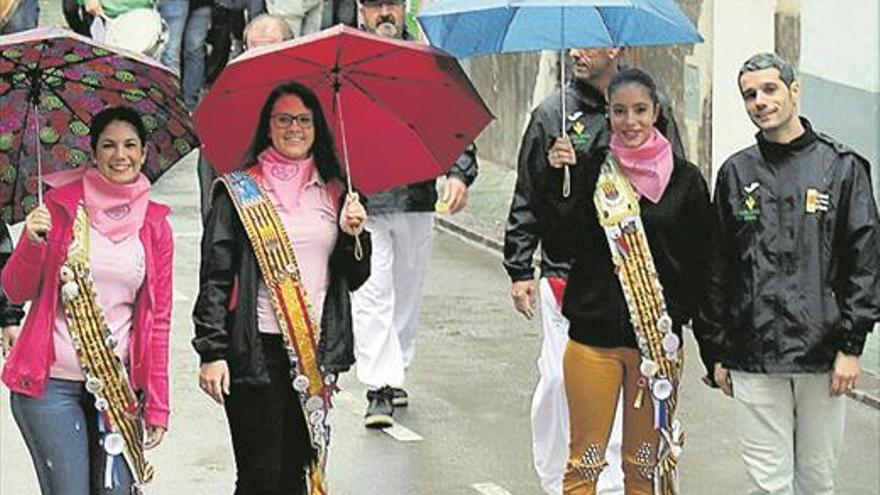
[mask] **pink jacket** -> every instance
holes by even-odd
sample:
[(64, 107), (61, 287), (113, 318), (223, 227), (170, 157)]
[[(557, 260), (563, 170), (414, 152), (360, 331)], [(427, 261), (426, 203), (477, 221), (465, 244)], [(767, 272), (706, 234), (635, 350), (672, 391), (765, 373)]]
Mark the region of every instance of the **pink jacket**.
[[(46, 193), (45, 200), (53, 223), (46, 241), (33, 243), (24, 231), (18, 244), (3, 270), (0, 282), (9, 299), (15, 302), (33, 301), (18, 340), (13, 346), (2, 374), (2, 380), (12, 391), (35, 397), (41, 396), (49, 376), (50, 365), (54, 362), (53, 328), (59, 301), (59, 272), (72, 239), (72, 227), (77, 205), (83, 199), (83, 185), (78, 181)], [(169, 412), (168, 345), (172, 300), (172, 278), (173, 236), (167, 218), (170, 208), (150, 201), (139, 235), (145, 251), (145, 279), (137, 298), (130, 342), (130, 378), (135, 389), (146, 391), (145, 418), (148, 425), (167, 428)]]

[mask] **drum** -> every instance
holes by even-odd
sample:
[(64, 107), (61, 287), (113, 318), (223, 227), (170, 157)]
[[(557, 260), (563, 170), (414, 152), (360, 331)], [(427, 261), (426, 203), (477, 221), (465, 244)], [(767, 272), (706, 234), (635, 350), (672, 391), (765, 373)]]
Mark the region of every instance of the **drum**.
[(167, 41), (168, 31), (167, 25), (162, 19), (157, 10), (149, 8), (138, 8), (127, 12), (107, 21), (105, 43), (114, 46), (145, 54), (154, 58), (158, 59)]
[(0, 29), (4, 26), (15, 11), (19, 4), (21, 0), (0, 0)]

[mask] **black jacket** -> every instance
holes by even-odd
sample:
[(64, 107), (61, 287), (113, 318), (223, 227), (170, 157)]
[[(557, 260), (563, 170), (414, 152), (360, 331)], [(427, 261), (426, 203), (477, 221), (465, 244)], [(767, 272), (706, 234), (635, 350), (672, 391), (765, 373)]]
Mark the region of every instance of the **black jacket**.
[[(223, 359), (227, 360), (233, 383), (268, 384), (269, 379), (258, 330), (256, 309), (258, 284), (261, 278), (254, 252), (232, 201), (225, 187), (216, 187), (212, 206), (202, 240), (200, 275), (200, 289), (193, 313), (195, 336), (192, 342), (203, 363)], [(329, 261), (329, 284), (324, 301), (319, 349), (319, 364), (327, 372), (340, 373), (348, 370), (354, 361), (350, 292), (355, 290), (369, 277), (371, 246), (369, 234), (366, 230), (360, 236), (363, 248), (363, 258), (359, 261), (354, 258), (354, 238), (339, 230), (337, 241)], [(237, 280), (237, 299), (232, 301), (233, 285)]]
[[(566, 243), (568, 239), (553, 234), (553, 232), (566, 232), (557, 225), (560, 220), (560, 208), (564, 208), (565, 199), (561, 197), (561, 186), (550, 187), (551, 169), (547, 160), (547, 152), (558, 137), (562, 111), (558, 89), (543, 101), (533, 112), (520, 146), (517, 168), (517, 180), (506, 226), (504, 246), (504, 266), (512, 281), (530, 280), (534, 278), (533, 255), (541, 242), (541, 276), (566, 278), (570, 267), (570, 260), (560, 252), (560, 243)], [(571, 138), (579, 162), (591, 160), (594, 153), (603, 158), (609, 141), (607, 107), (604, 95), (591, 85), (573, 79), (565, 87), (567, 119), (566, 132)], [(671, 112), (661, 104), (661, 114), (656, 125), (672, 144), (674, 155), (684, 158), (684, 151)]]
[[(624, 347), (637, 348), (634, 332), (620, 283), (615, 273), (604, 230), (599, 224), (593, 198), (602, 155), (595, 159), (572, 167), (572, 199), (563, 210), (564, 228), (569, 241), (564, 244), (571, 254), (573, 261), (564, 296), (562, 312), (570, 321), (569, 337), (582, 344), (600, 347)], [(711, 210), (707, 185), (698, 168), (676, 156), (671, 178), (659, 202), (655, 204), (644, 198), (640, 200), (641, 218), (663, 290), (668, 312), (673, 320), (675, 332), (681, 334), (681, 326), (697, 315), (703, 295)], [(554, 169), (553, 177), (561, 187), (561, 173)]]
[[(367, 197), (371, 214), (375, 215), (406, 212), (433, 212), (438, 198), (435, 178), (427, 181), (392, 188)], [(478, 175), (478, 165), (476, 155), (476, 146), (472, 143), (459, 157), (446, 175), (459, 179), (469, 186), (475, 181)], [(410, 42), (414, 39), (405, 29), (401, 38)]]
[[(14, 326), (19, 325), (21, 320), (24, 316), (24, 312), (21, 305), (13, 304), (7, 299), (5, 292), (0, 289), (0, 328), (7, 326)], [(0, 271), (4, 267), (10, 256), (13, 250), (13, 245), (7, 225), (0, 221)]]
[[(405, 212), (433, 212), (438, 196), (436, 189), (436, 180), (432, 179), (427, 181), (396, 187), (368, 196), (367, 200), (370, 205), (370, 211), (372, 215)], [(478, 173), (478, 167), (475, 145), (471, 144), (458, 158), (446, 176), (461, 179), (468, 187), (476, 180)]]
[(759, 133), (758, 143), (728, 158), (718, 173), (715, 196), (715, 224), (703, 328), (698, 328), (704, 362), (710, 370), (717, 360), (731, 369), (763, 373), (824, 372), (831, 369), (837, 351), (860, 356), (868, 333), (880, 318), (880, 227), (866, 160), (829, 137), (813, 132), (808, 121), (802, 119), (807, 132), (787, 146), (766, 142)]

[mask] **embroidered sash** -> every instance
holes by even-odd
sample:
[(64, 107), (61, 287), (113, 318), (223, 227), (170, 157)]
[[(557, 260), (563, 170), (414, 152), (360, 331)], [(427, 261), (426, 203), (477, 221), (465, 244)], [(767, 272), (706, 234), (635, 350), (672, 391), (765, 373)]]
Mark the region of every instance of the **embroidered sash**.
[[(655, 495), (678, 495), (677, 460), (683, 444), (683, 432), (679, 421), (674, 418), (682, 364), (681, 341), (673, 330), (673, 322), (667, 311), (663, 290), (641, 219), (638, 198), (613, 156), (610, 154), (601, 167), (593, 199), (600, 224), (604, 228), (614, 267), (624, 295), (641, 356), (640, 371), (642, 377), (634, 408), (641, 408), (645, 390), (652, 396), (654, 408), (654, 426), (660, 433), (660, 442), (657, 447), (656, 464), (652, 473), (648, 473), (653, 480)], [(651, 462), (650, 458), (646, 455), (640, 457), (639, 462)]]
[(150, 481), (155, 469), (145, 460), (144, 449), (145, 427), (143, 417), (142, 402), (132, 388), (124, 365), (113, 351), (116, 344), (98, 301), (89, 263), (89, 221), (85, 208), (80, 204), (77, 209), (73, 229), (73, 238), (68, 251), (67, 259), (60, 269), (61, 295), (69, 331), (80, 364), (86, 376), (85, 389), (94, 396), (99, 419), (99, 428), (105, 433), (101, 442), (108, 455), (108, 465), (105, 477), (105, 486), (112, 488), (112, 459), (121, 454), (129, 466), (135, 481), (134, 491), (140, 492), (142, 485)]
[(327, 415), (331, 407), (331, 397), (335, 389), (335, 375), (322, 372), (318, 362), (318, 345), (320, 331), (304, 287), (290, 240), (262, 185), (262, 176), (259, 168), (253, 167), (247, 170), (234, 171), (223, 176), (220, 180), (227, 188), (255, 253), (260, 272), (268, 290), (293, 372), (292, 386), (299, 394), (304, 416), (307, 420), (312, 446), (317, 450), (317, 456), (310, 466), (308, 476), (310, 495), (327, 495), (324, 474), (330, 431)]

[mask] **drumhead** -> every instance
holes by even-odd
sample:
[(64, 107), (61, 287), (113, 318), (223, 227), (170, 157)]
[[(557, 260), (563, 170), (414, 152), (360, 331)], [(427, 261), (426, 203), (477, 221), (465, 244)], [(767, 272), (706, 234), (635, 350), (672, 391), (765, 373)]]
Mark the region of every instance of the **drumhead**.
[(0, 0), (0, 27), (4, 26), (9, 19), (10, 18), (20, 2), (20, 0)]
[(148, 8), (139, 8), (127, 12), (118, 16), (110, 21), (107, 26), (105, 42), (108, 44), (141, 53), (149, 53), (156, 48), (160, 41), (162, 33), (162, 20), (160, 15), (156, 10)]

